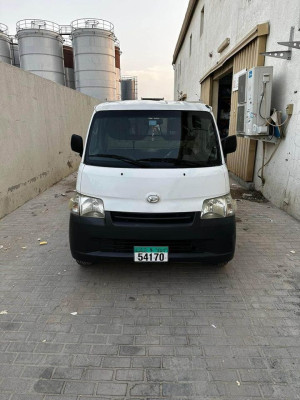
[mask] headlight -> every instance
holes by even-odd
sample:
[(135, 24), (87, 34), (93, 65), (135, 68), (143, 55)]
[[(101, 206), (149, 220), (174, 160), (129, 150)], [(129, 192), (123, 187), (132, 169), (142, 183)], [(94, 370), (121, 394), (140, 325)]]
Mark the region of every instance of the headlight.
[(71, 199), (69, 205), (71, 212), (77, 215), (96, 218), (104, 218), (105, 216), (104, 205), (102, 200), (97, 198), (89, 197), (78, 194), (76, 194), (76, 196)]
[(204, 219), (218, 218), (227, 217), (235, 215), (236, 207), (236, 201), (232, 199), (231, 195), (230, 194), (216, 198), (208, 199), (204, 200), (202, 207), (201, 218)]

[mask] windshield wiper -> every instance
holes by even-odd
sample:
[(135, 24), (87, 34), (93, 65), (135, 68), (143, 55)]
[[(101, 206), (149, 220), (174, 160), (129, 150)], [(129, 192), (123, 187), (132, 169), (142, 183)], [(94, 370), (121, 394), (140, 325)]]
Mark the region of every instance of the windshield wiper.
[(177, 161), (177, 159), (175, 158), (145, 158), (143, 159), (139, 159), (136, 161), (150, 161), (157, 162), (155, 161), (160, 162), (173, 163)]
[(214, 162), (207, 160), (209, 161), (200, 161), (182, 160), (177, 160), (177, 165), (182, 166), (187, 166), (202, 167), (209, 167), (218, 165), (218, 163), (214, 161)]
[(99, 157), (116, 159), (122, 161), (129, 163), (133, 165), (139, 166), (143, 168), (148, 168), (148, 166), (140, 162), (140, 160), (136, 160), (123, 156), (116, 155), (112, 154), (92, 154), (94, 155), (89, 155), (89, 157)]
[(174, 158), (146, 158), (144, 159), (139, 159), (138, 161), (154, 161), (165, 163), (173, 163), (177, 166), (183, 166), (202, 167), (206, 167), (218, 165), (216, 162), (213, 162), (208, 160), (207, 162), (203, 161), (195, 161), (185, 160)]

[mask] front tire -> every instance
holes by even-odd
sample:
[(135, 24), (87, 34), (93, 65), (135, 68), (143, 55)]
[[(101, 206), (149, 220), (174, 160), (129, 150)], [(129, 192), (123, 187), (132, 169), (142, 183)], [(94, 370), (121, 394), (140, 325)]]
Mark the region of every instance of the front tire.
[(209, 265), (211, 265), (222, 268), (226, 266), (233, 258), (233, 255), (232, 257), (224, 259), (218, 260), (213, 261), (213, 260), (209, 262)]
[(93, 262), (90, 262), (76, 259), (75, 260), (77, 263), (78, 264), (83, 267), (87, 267), (93, 265)]
[(230, 261), (223, 261), (225, 262), (217, 263), (216, 266), (220, 268), (224, 268), (229, 262)]

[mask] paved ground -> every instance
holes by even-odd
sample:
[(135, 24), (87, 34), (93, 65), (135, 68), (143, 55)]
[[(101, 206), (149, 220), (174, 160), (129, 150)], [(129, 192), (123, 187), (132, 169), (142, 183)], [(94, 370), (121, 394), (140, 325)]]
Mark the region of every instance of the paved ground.
[[(74, 188), (73, 175), (0, 221), (0, 296), (0, 400), (75, 400), (208, 399), (300, 399), (300, 223), (268, 203), (259, 203), (246, 200), (239, 201), (237, 251), (235, 259), (223, 269), (194, 264), (143, 265), (110, 263), (86, 269), (80, 268), (71, 258), (68, 247), (68, 215), (67, 204)], [(38, 239), (48, 241), (47, 245), (40, 245)]]

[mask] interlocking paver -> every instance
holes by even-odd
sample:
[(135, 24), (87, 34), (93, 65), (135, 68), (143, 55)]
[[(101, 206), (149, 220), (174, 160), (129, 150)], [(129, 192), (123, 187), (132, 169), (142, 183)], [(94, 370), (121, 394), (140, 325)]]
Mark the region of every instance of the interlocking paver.
[(125, 396), (126, 394), (127, 388), (127, 384), (123, 383), (110, 383), (102, 382), (98, 384), (97, 393), (97, 394), (109, 396)]
[(57, 367), (53, 373), (53, 379), (57, 379), (74, 380), (80, 380), (85, 370), (82, 368), (76, 368), (61, 367)]
[(143, 381), (143, 379), (144, 373), (142, 369), (130, 369), (126, 370), (124, 369), (122, 370), (117, 370), (116, 375), (116, 380), (123, 381)]
[[(22, 376), (23, 377), (29, 378), (33, 378), (50, 379), (53, 373), (54, 367), (33, 366), (31, 366), (33, 365), (29, 366), (26, 366), (23, 371)], [(23, 366), (18, 367), (23, 369)]]
[(83, 377), (87, 380), (96, 381), (109, 381), (113, 379), (114, 371), (115, 370), (101, 369), (88, 369), (85, 374), (85, 377)]
[(131, 386), (130, 391), (130, 395), (133, 396), (140, 396), (159, 395), (160, 393), (160, 385), (158, 384), (154, 384), (150, 383), (152, 384), (135, 384)]
[(90, 395), (94, 394), (95, 387), (95, 383), (87, 382), (67, 381), (64, 389), (64, 393), (68, 394), (85, 395)]
[(49, 379), (41, 379), (36, 382), (34, 386), (34, 390), (38, 393), (55, 394), (60, 394), (64, 385), (64, 381)]
[[(68, 248), (68, 214), (67, 203), (75, 186), (75, 176), (72, 175), (7, 216), (0, 221), (0, 272), (0, 311), (7, 310), (0, 317), (0, 400), (100, 400), (160, 400), (164, 399), (189, 400), (210, 399), (235, 400), (256, 399), (279, 400), (300, 398), (300, 304), (299, 297), (300, 275), (300, 223), (269, 203), (259, 203), (243, 200), (238, 202), (237, 249), (234, 260), (223, 268), (197, 264), (138, 265), (133, 263), (104, 262), (92, 268), (81, 268), (73, 261)], [(49, 243), (40, 247), (38, 237)]]
[(103, 357), (103, 358), (102, 366), (105, 368), (125, 368), (130, 367), (131, 359), (128, 357)]

